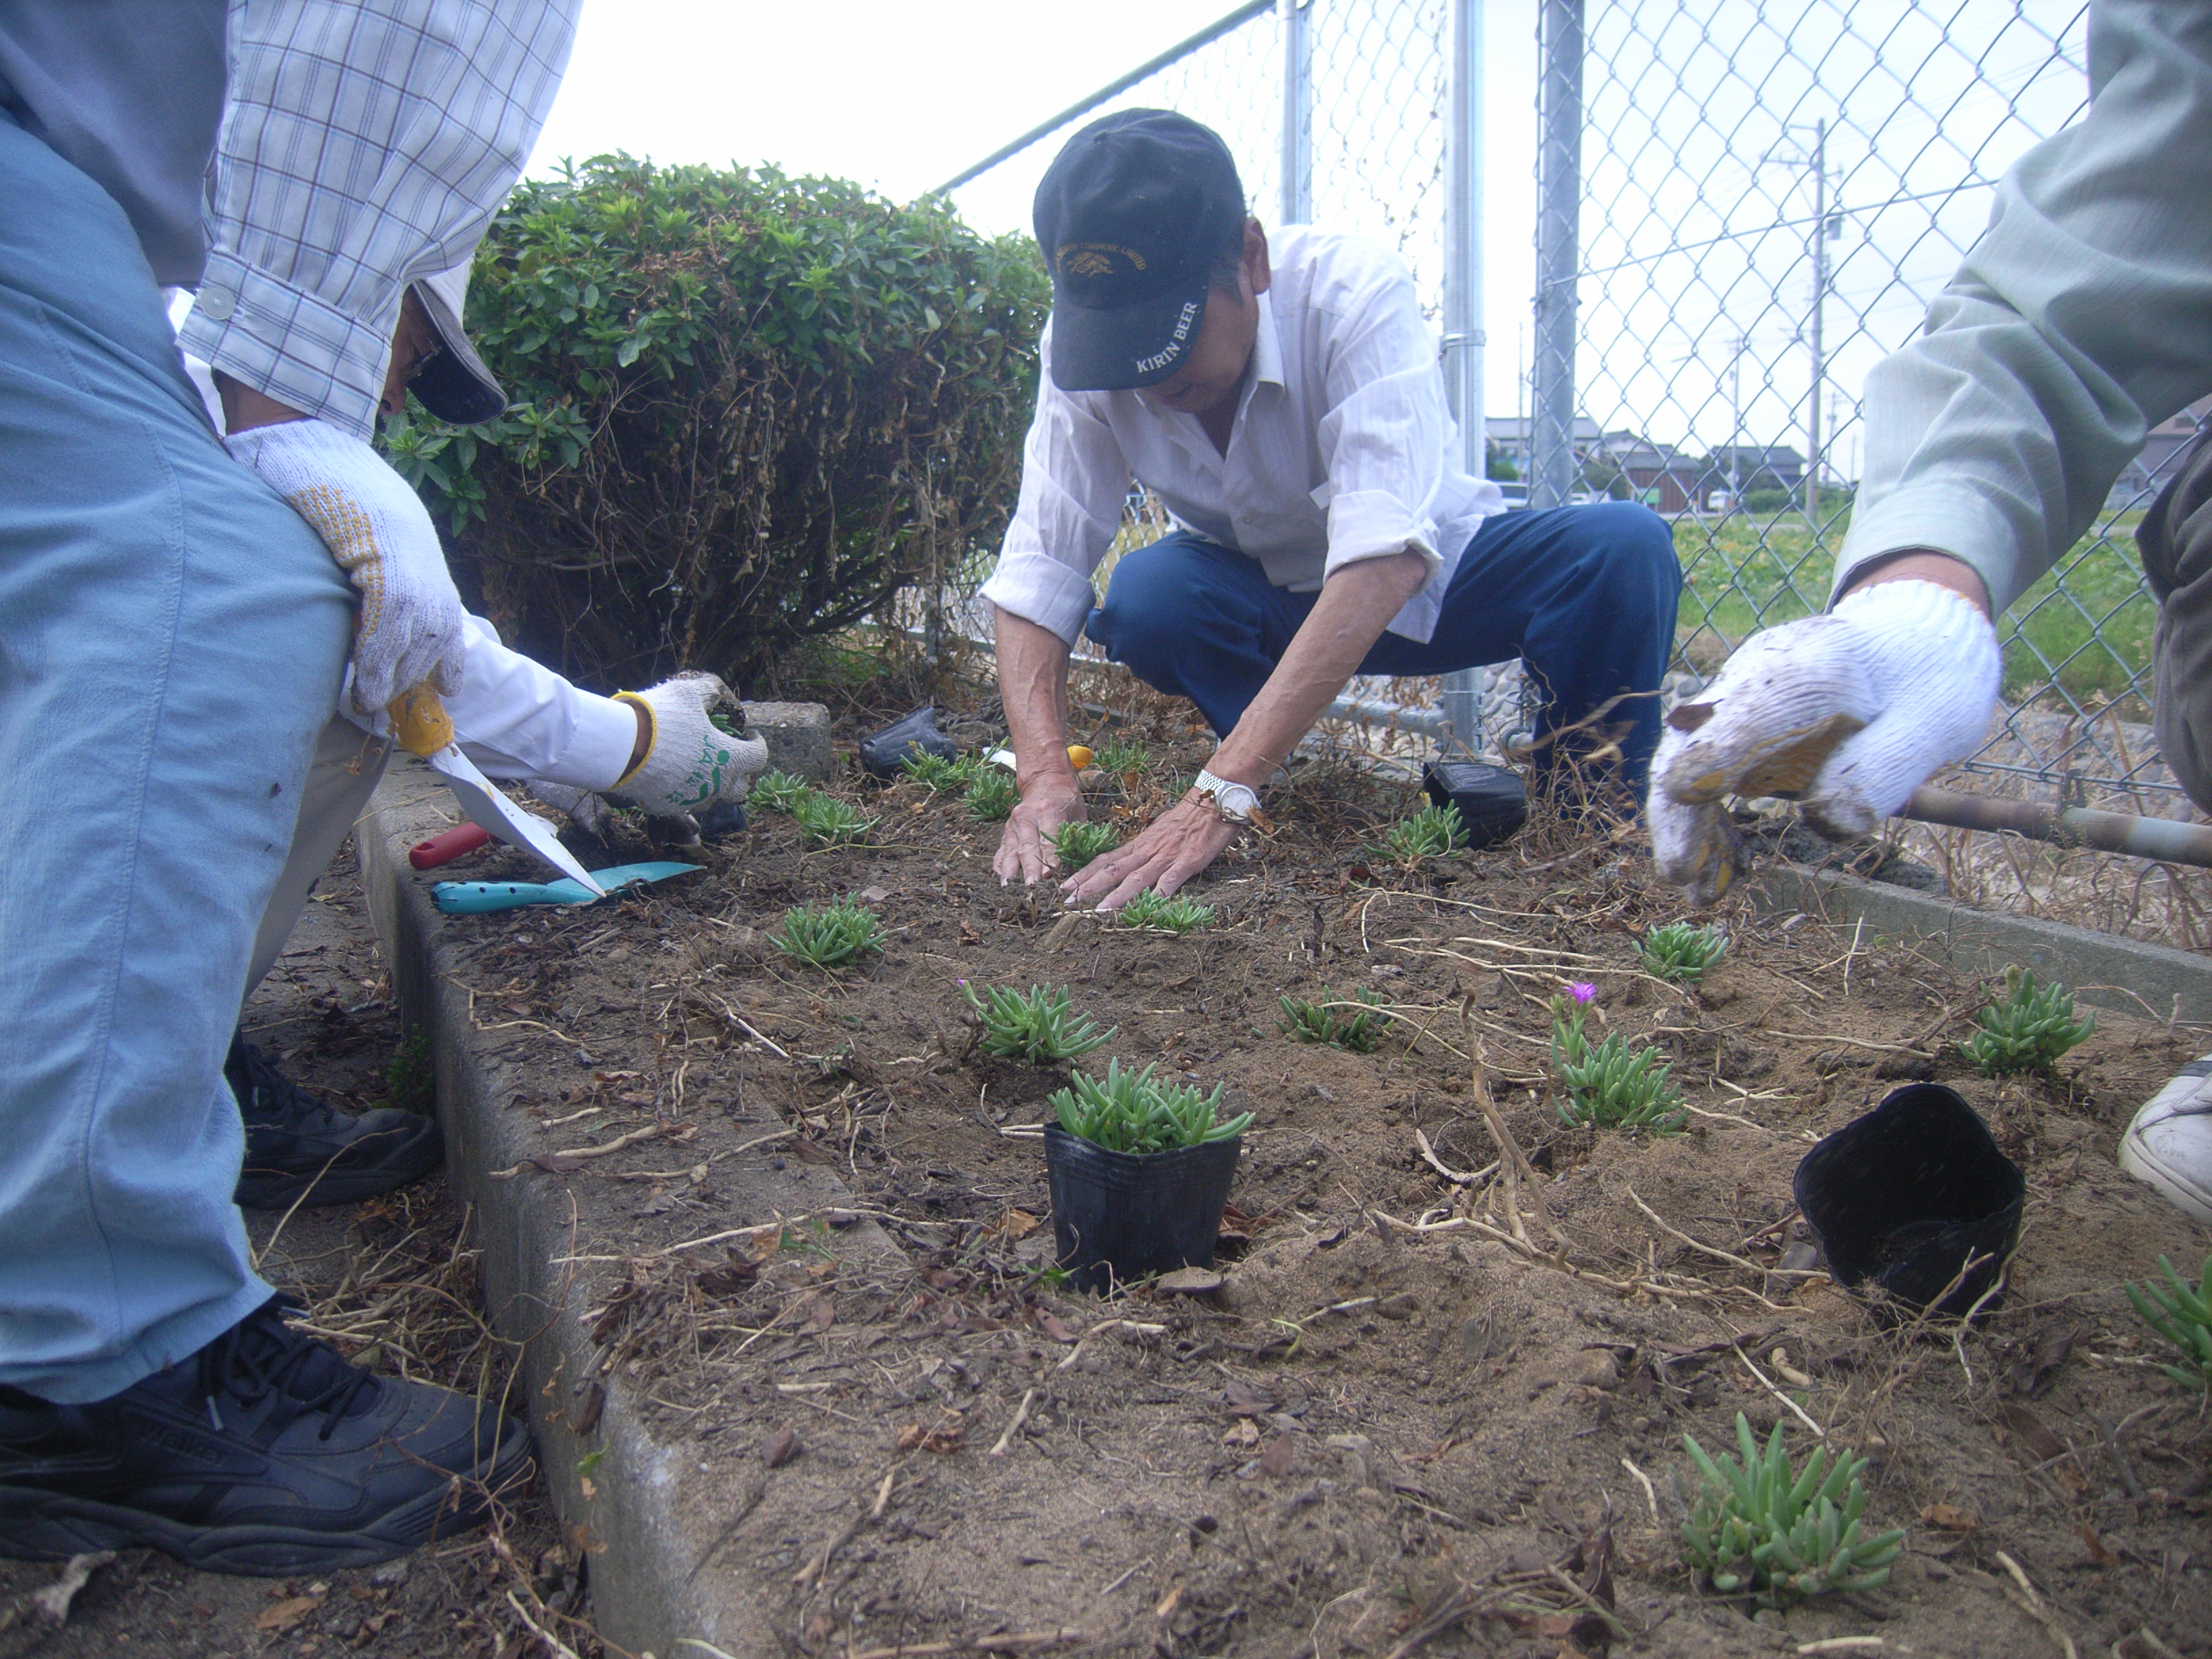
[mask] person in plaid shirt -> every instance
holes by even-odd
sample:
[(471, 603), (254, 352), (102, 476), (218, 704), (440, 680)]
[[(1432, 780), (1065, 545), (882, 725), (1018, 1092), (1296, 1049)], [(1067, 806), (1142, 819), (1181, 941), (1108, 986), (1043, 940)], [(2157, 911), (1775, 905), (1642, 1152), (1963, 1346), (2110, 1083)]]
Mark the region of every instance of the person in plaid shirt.
[[(46, 1559), (95, 1549), (155, 1547), (209, 1569), (282, 1575), (390, 1558), (485, 1513), (487, 1495), (527, 1468), (527, 1429), (465, 1395), (362, 1372), (285, 1322), (283, 1305), (254, 1273), (234, 1197), (243, 1130), (222, 1066), (255, 937), (294, 836), (312, 753), (344, 693), (358, 714), (425, 682), (453, 696), (467, 684), (464, 616), (426, 514), (368, 447), (409, 287), (465, 264), (525, 162), (559, 82), (574, 33), (575, 0), (127, 4), (0, 0), (0, 412), (9, 483), (0, 499), (0, 1554)], [(211, 432), (161, 307), (161, 283), (198, 289), (182, 343), (215, 370), (229, 435)]]

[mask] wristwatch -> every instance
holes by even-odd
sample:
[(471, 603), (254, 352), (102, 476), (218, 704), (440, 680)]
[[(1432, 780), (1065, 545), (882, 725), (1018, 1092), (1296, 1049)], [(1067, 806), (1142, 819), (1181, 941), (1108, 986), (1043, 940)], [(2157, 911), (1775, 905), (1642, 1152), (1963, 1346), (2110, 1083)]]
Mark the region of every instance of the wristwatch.
[(1224, 817), (1239, 823), (1249, 823), (1260, 816), (1258, 793), (1249, 787), (1219, 777), (1201, 768), (1194, 784), (1196, 792), (1211, 797), (1212, 804)]

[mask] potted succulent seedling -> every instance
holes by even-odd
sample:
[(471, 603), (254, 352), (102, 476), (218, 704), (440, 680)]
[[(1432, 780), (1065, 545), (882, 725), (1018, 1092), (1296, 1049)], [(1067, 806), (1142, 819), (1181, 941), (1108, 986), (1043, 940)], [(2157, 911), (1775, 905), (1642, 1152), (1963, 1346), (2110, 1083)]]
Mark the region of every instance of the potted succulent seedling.
[(1155, 1078), (1155, 1066), (1128, 1073), (1111, 1060), (1103, 1079), (1079, 1073), (1048, 1099), (1058, 1119), (1044, 1128), (1058, 1263), (1078, 1289), (1098, 1291), (1186, 1266), (1209, 1267), (1249, 1113), (1221, 1118), (1222, 1085), (1208, 1092)]

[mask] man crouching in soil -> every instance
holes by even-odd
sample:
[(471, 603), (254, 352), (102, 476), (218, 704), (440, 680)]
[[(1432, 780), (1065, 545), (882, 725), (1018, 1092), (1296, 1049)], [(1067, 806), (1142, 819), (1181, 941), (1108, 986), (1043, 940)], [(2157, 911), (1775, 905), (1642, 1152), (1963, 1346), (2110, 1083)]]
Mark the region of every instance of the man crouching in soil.
[[(1135, 110), (1109, 116), (1080, 131), (1054, 161), (1035, 198), (1035, 228), (1055, 286), (1018, 507), (985, 594), (995, 606), (999, 678), (1022, 792), (994, 862), (1001, 881), (1035, 882), (1055, 869), (1054, 832), (1086, 811), (1066, 751), (1070, 647), (1082, 632), (1150, 685), (1194, 702), (1220, 740), (1191, 792), (1134, 839), (1061, 884), (1068, 902), (1115, 909), (1149, 888), (1170, 895), (1209, 866), (1246, 823), (1277, 769), (1354, 673), (1427, 676), (1520, 657), (1547, 694), (1539, 718), (1538, 774), (1595, 757), (1628, 799), (1639, 790), (1659, 733), (1656, 692), (1671, 643), (1680, 575), (1667, 526), (1644, 507), (1616, 503), (1505, 515), (1495, 486), (1467, 476), (1431, 330), (1401, 261), (1360, 240), (1298, 226), (1268, 235), (1248, 214), (1236, 165), (1216, 133), (1170, 111)], [(1101, 605), (1091, 578), (1112, 544), (1133, 477), (1163, 501), (1176, 529), (1117, 562)], [(1577, 727), (1611, 703), (1620, 710), (1613, 733)]]

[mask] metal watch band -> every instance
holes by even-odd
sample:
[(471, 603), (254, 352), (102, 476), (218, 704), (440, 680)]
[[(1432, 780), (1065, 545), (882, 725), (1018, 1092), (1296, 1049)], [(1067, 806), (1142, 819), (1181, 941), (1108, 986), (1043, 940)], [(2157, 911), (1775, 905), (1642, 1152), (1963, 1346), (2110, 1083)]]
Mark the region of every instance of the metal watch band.
[(1215, 805), (1226, 817), (1240, 822), (1249, 822), (1259, 805), (1259, 794), (1250, 787), (1219, 777), (1201, 768), (1194, 786), (1197, 790), (1212, 797)]

